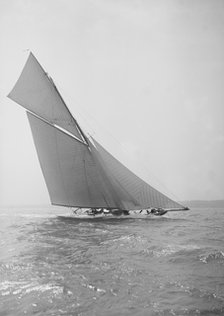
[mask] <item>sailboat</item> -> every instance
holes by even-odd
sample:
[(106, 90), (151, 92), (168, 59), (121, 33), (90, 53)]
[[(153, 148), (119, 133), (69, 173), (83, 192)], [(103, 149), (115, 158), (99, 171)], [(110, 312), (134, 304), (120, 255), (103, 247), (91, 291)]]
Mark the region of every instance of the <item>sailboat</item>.
[(52, 79), (40, 64), (31, 51), (20, 76), (8, 97), (26, 109), (26, 111), (40, 164), (52, 205), (64, 206), (72, 209), (74, 217), (120, 216), (149, 215), (163, 215), (168, 211), (178, 211), (188, 209), (157, 190), (140, 178), (109, 153), (96, 139), (87, 136), (71, 113)]

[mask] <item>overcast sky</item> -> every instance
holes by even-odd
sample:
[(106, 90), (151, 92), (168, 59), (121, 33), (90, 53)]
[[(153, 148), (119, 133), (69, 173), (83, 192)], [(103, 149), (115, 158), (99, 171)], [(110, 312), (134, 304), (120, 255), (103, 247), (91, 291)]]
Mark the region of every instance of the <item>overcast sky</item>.
[(224, 199), (224, 9), (224, 0), (65, 0), (0, 0), (0, 149), (0, 204), (46, 204), (50, 201), (40, 168), (24, 109), (6, 97), (18, 78), (28, 56), (27, 48), (31, 50), (45, 69), (53, 78), (73, 115), (77, 118), (85, 131), (91, 134), (101, 142), (104, 147), (117, 157), (126, 161), (119, 148), (122, 147), (127, 156), (126, 164), (136, 173), (163, 192), (178, 200), (197, 199)]

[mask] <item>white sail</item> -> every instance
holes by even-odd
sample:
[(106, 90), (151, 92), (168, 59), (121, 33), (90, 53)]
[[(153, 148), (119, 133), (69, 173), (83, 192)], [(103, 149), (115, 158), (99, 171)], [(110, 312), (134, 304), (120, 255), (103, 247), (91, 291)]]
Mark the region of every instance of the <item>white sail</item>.
[(34, 113), (48, 121), (61, 127), (65, 129), (77, 137), (82, 139), (80, 132), (78, 128), (75, 120), (69, 111), (53, 82), (47, 74), (43, 69), (37, 60), (31, 52), (27, 61), (19, 78), (14, 87), (8, 96), (10, 98), (28, 110)]
[(112, 195), (103, 175), (104, 171), (99, 169), (93, 158), (88, 146), (60, 130), (29, 113), (27, 113), (40, 163), (50, 196), (52, 204), (79, 207), (101, 207), (116, 208), (120, 206)]
[(176, 202), (172, 200), (163, 194), (152, 187), (132, 172), (115, 158), (108, 152), (92, 137), (94, 143), (96, 147), (98, 154), (101, 159), (101, 163), (110, 180), (113, 184), (114, 188), (119, 195), (121, 199), (125, 209), (143, 209), (151, 207), (174, 208), (180, 209), (184, 207)]

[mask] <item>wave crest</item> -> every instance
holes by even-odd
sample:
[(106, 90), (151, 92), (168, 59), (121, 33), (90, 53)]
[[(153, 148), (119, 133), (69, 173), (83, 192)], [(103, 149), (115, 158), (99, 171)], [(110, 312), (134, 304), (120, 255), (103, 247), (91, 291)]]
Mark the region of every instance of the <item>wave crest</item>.
[(224, 264), (224, 252), (222, 251), (217, 251), (210, 253), (204, 256), (202, 256), (200, 257), (200, 261), (207, 264), (208, 263), (214, 263), (212, 262), (220, 263)]

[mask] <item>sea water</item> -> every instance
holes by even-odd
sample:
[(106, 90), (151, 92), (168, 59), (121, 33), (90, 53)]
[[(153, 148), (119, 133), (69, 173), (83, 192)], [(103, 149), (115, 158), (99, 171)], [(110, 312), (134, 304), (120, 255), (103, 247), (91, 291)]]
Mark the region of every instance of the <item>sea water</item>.
[(164, 216), (145, 219), (113, 219), (79, 220), (59, 216), (68, 213), (65, 208), (39, 207), (9, 207), (1, 208), (0, 213), (0, 316), (41, 315), (78, 315), (88, 316), (97, 315), (150, 315), (154, 316), (185, 315), (224, 315), (224, 209), (212, 208), (199, 208), (186, 212), (169, 213)]

